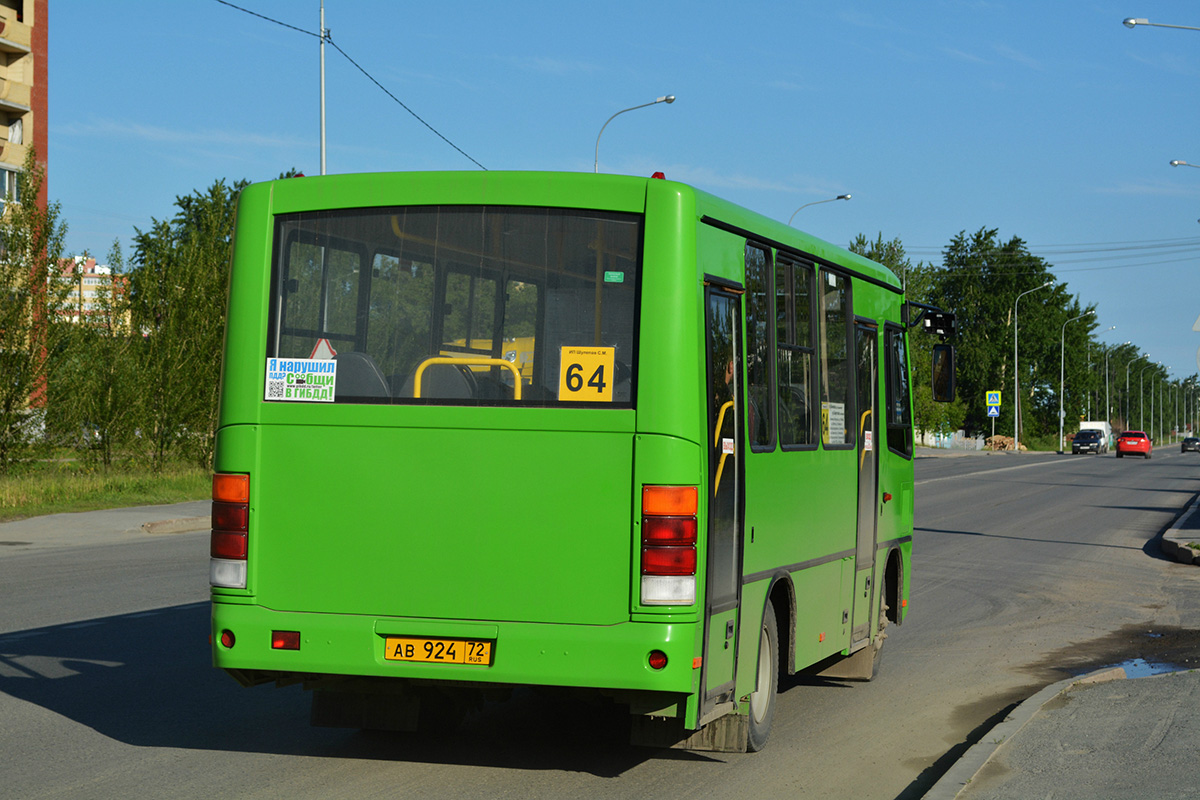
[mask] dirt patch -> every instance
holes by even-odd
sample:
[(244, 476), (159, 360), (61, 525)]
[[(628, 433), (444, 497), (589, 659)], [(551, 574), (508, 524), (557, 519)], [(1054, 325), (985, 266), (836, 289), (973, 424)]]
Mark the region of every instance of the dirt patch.
[(1108, 667), (1139, 661), (1162, 667), (1161, 671), (1191, 669), (1200, 667), (1200, 630), (1149, 624), (1129, 624), (1109, 634), (1093, 640), (1067, 645), (1048, 654), (1039, 661), (1021, 668), (1028, 674), (1041, 678), (1049, 674), (1056, 680), (1084, 674)]

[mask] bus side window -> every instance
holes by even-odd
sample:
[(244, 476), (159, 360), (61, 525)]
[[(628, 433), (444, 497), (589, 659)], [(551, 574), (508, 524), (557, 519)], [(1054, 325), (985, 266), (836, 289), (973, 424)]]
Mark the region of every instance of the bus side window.
[(746, 375), (749, 435), (752, 450), (760, 451), (773, 449), (774, 421), (772, 411), (771, 368), (774, 360), (770, 338), (773, 307), (770, 283), (772, 270), (770, 252), (759, 246), (747, 244), (745, 251), (746, 300), (745, 341), (747, 362)]
[(797, 446), (815, 444), (814, 422), (813, 375), (814, 357), (812, 327), (813, 268), (811, 264), (797, 263), (781, 257), (776, 266), (776, 322), (777, 359), (776, 368), (780, 434), (781, 444), (785, 450)]
[(910, 380), (905, 336), (902, 330), (888, 325), (885, 330), (886, 407), (885, 412), (887, 442), (889, 449), (908, 458), (913, 454), (913, 440), (911, 420)]
[(820, 275), (820, 299), (821, 392), (822, 396), (821, 415), (822, 441), (825, 445), (837, 447), (855, 444), (854, 408), (852, 403), (851, 386), (850, 330), (852, 326), (850, 288), (848, 280), (844, 277), (822, 269)]

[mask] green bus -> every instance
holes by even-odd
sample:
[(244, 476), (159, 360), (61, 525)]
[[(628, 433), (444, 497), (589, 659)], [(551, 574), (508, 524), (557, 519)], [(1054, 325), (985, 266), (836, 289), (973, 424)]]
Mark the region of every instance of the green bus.
[(521, 686), (591, 689), (629, 706), (634, 741), (727, 751), (760, 750), (769, 736), (780, 676), (806, 670), (843, 678), (870, 679), (887, 622), (902, 623), (907, 607), (913, 522), (913, 443), (907, 333), (936, 310), (906, 302), (895, 275), (873, 262), (686, 185), (655, 177), (529, 172), (353, 174), (289, 179), (249, 186), (238, 203), (216, 446), (210, 571), (214, 662), (245, 685), (302, 683), (312, 691), (313, 724), (397, 730), (450, 723), (478, 703)]

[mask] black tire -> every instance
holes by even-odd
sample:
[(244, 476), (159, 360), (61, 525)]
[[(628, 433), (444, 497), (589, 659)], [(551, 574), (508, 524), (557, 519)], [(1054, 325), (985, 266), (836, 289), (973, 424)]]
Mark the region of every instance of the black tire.
[(1151, 458), (1151, 456), (1150, 452), (1148, 452), (1144, 454), (1144, 458), (1147, 460)]
[(779, 677), (779, 652), (777, 624), (773, 604), (768, 600), (764, 608), (759, 647), (756, 689), (750, 696), (748, 751), (758, 752), (764, 749), (768, 741), (775, 711)]
[(1117, 451), (1116, 453), (1116, 457), (1118, 458), (1122, 458), (1123, 457), (1123, 453), (1121, 451)]

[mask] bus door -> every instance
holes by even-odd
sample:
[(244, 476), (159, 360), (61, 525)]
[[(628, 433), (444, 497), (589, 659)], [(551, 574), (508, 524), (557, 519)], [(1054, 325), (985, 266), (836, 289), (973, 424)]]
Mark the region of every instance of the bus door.
[(701, 721), (726, 711), (734, 699), (741, 559), (742, 477), (740, 457), (743, 448), (741, 403), (742, 393), (740, 292), (710, 285), (706, 292), (708, 431), (708, 474), (707, 573), (705, 607), (705, 637), (701, 679), (704, 689), (700, 712)]
[(872, 611), (875, 607), (875, 589), (873, 585), (874, 559), (877, 537), (878, 507), (878, 450), (879, 446), (877, 405), (878, 369), (877, 347), (878, 327), (873, 321), (857, 319), (855, 323), (856, 402), (857, 428), (858, 488), (855, 587), (851, 647), (855, 646), (872, 635)]

